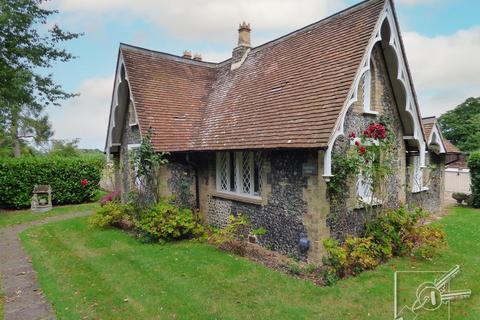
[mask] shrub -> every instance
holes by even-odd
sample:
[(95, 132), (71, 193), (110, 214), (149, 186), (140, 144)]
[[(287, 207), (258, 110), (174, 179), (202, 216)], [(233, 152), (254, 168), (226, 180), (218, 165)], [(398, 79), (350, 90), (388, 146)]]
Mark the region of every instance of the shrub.
[(469, 155), (468, 162), (468, 166), (470, 170), (471, 182), (471, 193), (472, 191), (470, 202), (472, 207), (480, 208), (480, 151), (475, 151), (477, 152), (473, 152)]
[(346, 272), (350, 274), (357, 274), (364, 270), (368, 269), (372, 269), (377, 266), (381, 262), (382, 254), (381, 249), (381, 245), (374, 242), (372, 237), (364, 238), (354, 237), (350, 237), (345, 240), (344, 247), (347, 253)]
[(232, 215), (229, 216), (229, 223), (226, 227), (221, 229), (209, 227), (209, 233), (207, 237), (208, 242), (219, 247), (221, 249), (242, 256), (246, 255), (247, 249), (247, 243), (245, 240), (249, 233), (250, 224), (247, 218), (240, 213), (236, 216)]
[(326, 251), (327, 255), (323, 257), (323, 265), (329, 266), (337, 272), (340, 276), (344, 276), (343, 271), (345, 265), (347, 260), (347, 254), (345, 248), (341, 247), (338, 241), (333, 239), (326, 239), (323, 243), (324, 247)]
[(299, 264), (295, 262), (291, 262), (293, 263), (288, 264), (288, 269), (291, 274), (296, 275), (300, 275), (302, 272), (302, 270)]
[(372, 237), (372, 240), (380, 246), (379, 249), (381, 250), (383, 258), (388, 258), (392, 256), (397, 256), (409, 254), (413, 248), (410, 235), (413, 231), (420, 218), (424, 217), (428, 214), (419, 208), (413, 211), (408, 211), (405, 207), (401, 207), (395, 210), (387, 210), (380, 215), (366, 226), (366, 237)]
[(30, 206), (31, 202), (32, 192), (35, 185), (40, 185), (45, 184), (52, 186), (52, 202), (55, 204), (65, 204), (80, 203), (94, 200), (99, 188), (99, 183), (104, 162), (103, 156), (63, 157), (52, 157), (38, 157), (6, 158), (0, 160), (0, 207), (19, 208)]
[(129, 217), (129, 212), (131, 209), (129, 205), (120, 204), (115, 202), (109, 202), (99, 208), (94, 215), (90, 217), (89, 221), (91, 225), (102, 228), (105, 228), (111, 226), (117, 226), (124, 219)]
[(181, 209), (171, 204), (163, 202), (161, 202), (150, 209), (145, 210), (135, 222), (136, 228), (150, 238), (157, 240), (174, 240), (187, 238), (202, 233), (202, 228), (197, 218), (190, 209)]
[(232, 215), (229, 216), (229, 222), (226, 228), (219, 229), (211, 228), (211, 233), (208, 240), (212, 243), (216, 245), (221, 245), (225, 242), (235, 240), (244, 240), (248, 234), (248, 231), (250, 224), (247, 217), (243, 216), (241, 213), (236, 216)]
[(381, 246), (373, 241), (372, 237), (365, 238), (355, 237), (348, 237), (341, 246), (338, 241), (331, 239), (324, 240), (324, 246), (326, 250), (327, 254), (323, 259), (325, 267), (323, 271), (323, 278), (327, 285), (331, 284), (337, 280), (348, 275), (355, 275), (366, 269), (374, 269), (382, 260), (382, 256)]
[(256, 236), (260, 236), (265, 235), (267, 234), (267, 230), (265, 228), (261, 227), (253, 230), (249, 233)]
[(456, 200), (458, 204), (462, 204), (463, 201), (467, 200), (468, 196), (467, 194), (459, 192), (455, 192), (452, 194), (452, 198)]
[(417, 228), (413, 236), (415, 237), (415, 248), (413, 252), (414, 255), (421, 257), (425, 259), (430, 260), (443, 248), (447, 245), (446, 238), (446, 234), (440, 226), (436, 225), (425, 225)]
[(104, 196), (100, 199), (100, 205), (103, 206), (108, 203), (111, 202), (119, 202), (120, 200), (120, 191), (113, 191)]
[(393, 256), (400, 256), (413, 254), (429, 260), (446, 244), (446, 236), (444, 231), (438, 226), (426, 225), (418, 226), (419, 219), (425, 216), (425, 212), (419, 209), (411, 212), (402, 207), (396, 210), (388, 210), (381, 214), (367, 226), (365, 237), (348, 237), (341, 246), (337, 240), (328, 239), (323, 242), (326, 253), (323, 259), (324, 266), (323, 277), (325, 284), (329, 285), (348, 275), (355, 275), (366, 269), (373, 269), (383, 261)]

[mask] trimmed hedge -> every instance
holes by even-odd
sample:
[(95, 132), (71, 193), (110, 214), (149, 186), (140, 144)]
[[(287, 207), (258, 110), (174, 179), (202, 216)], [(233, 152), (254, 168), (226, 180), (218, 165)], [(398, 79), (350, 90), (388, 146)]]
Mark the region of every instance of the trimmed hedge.
[(473, 207), (480, 208), (480, 151), (476, 151), (471, 153), (468, 159), (468, 166), (470, 170), (471, 182), (471, 192), (472, 192), (470, 201), (468, 201)]
[(52, 189), (52, 200), (53, 204), (69, 204), (80, 203), (93, 200), (99, 189), (99, 183), (103, 167), (105, 162), (102, 156), (85, 156), (81, 157), (36, 157), (6, 158), (0, 159), (0, 206), (10, 208), (20, 208), (30, 206), (33, 189), (35, 185), (50, 185)]

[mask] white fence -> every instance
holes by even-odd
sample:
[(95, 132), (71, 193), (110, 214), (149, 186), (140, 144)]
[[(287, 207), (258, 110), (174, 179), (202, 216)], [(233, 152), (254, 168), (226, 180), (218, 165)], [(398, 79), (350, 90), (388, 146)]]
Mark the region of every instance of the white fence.
[(469, 169), (446, 168), (445, 173), (445, 191), (450, 192), (461, 192), (465, 193), (470, 194), (470, 174)]

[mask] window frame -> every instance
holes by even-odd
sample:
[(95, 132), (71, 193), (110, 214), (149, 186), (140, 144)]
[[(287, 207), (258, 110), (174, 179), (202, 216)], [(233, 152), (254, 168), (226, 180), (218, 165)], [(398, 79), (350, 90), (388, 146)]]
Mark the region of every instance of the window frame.
[[(262, 195), (261, 181), (262, 177), (261, 170), (261, 163), (256, 162), (256, 154), (252, 151), (224, 151), (216, 153), (216, 189), (217, 193), (250, 198), (260, 200), (262, 199)], [(249, 193), (245, 192), (244, 185), (243, 165), (245, 152), (248, 154), (249, 184)], [(256, 163), (259, 169), (258, 176), (258, 192), (255, 192), (254, 170)], [(235, 180), (234, 184), (235, 188), (233, 191), (231, 188), (231, 179), (232, 175), (231, 159), (234, 155), (234, 169), (235, 171), (233, 177)], [(222, 176), (225, 176), (225, 183), (222, 182)], [(222, 187), (223, 183), (226, 187), (225, 189)], [(220, 172), (225, 169), (224, 173)], [(221, 164), (223, 160), (225, 163)]]
[(138, 124), (138, 120), (134, 106), (133, 101), (130, 100), (128, 105), (129, 125), (130, 127), (137, 126)]
[(373, 81), (375, 77), (375, 73), (372, 59), (370, 59), (370, 65), (368, 70), (366, 70), (363, 76), (362, 86), (363, 94), (363, 102), (362, 100), (363, 108), (363, 113), (368, 114), (376, 115), (380, 114), (376, 111), (372, 109), (372, 90), (374, 90), (374, 85)]
[(415, 193), (423, 191), (428, 190), (424, 185), (423, 169), (420, 162), (421, 161), (420, 156), (421, 155), (413, 155), (412, 158), (412, 192)]
[(136, 153), (142, 144), (136, 143), (133, 144), (128, 144), (127, 147), (129, 159), (130, 167), (132, 171), (131, 174), (133, 174), (133, 182), (137, 190), (141, 191), (143, 188), (143, 182), (141, 178), (137, 177), (138, 167), (136, 164), (130, 161), (130, 157), (134, 155), (135, 151)]

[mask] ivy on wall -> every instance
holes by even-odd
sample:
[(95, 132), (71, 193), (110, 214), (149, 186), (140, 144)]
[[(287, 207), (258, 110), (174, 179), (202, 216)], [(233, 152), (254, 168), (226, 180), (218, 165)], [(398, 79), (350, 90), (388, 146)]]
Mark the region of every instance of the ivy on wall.
[(168, 164), (168, 152), (156, 152), (153, 147), (151, 141), (151, 130), (149, 130), (147, 136), (143, 137), (139, 148), (133, 151), (132, 163), (135, 173), (135, 180), (138, 185), (137, 194), (135, 200), (139, 206), (149, 206), (158, 202), (160, 198), (159, 183), (159, 170), (160, 166)]

